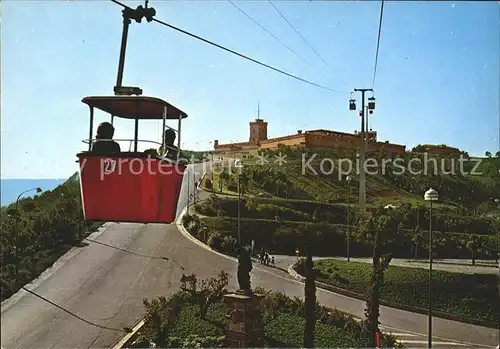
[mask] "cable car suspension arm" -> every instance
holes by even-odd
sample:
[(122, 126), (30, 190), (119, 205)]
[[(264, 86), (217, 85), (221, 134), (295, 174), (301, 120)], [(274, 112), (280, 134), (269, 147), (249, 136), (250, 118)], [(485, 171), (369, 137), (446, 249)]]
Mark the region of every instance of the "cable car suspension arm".
[(145, 1), (145, 6), (140, 5), (135, 9), (126, 7), (122, 10), (123, 18), (123, 27), (119, 60), (116, 84), (114, 90), (115, 95), (141, 95), (143, 90), (138, 87), (132, 87), (122, 86), (124, 67), (129, 25), (133, 18), (137, 23), (141, 23), (142, 19), (146, 18), (147, 22), (151, 22), (156, 14), (156, 9), (148, 7), (148, 0)]

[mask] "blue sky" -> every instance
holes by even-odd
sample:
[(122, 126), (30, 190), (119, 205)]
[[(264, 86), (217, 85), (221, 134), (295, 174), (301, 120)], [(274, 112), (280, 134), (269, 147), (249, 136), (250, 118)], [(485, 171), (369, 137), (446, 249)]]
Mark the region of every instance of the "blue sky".
[[(86, 148), (81, 140), (88, 137), (88, 108), (80, 101), (83, 96), (112, 94), (115, 82), (122, 26), (121, 8), (108, 1), (2, 1), (2, 115), (1, 178), (52, 178), (69, 177), (77, 168), (75, 153)], [(411, 147), (420, 143), (448, 144), (478, 155), (499, 150), (499, 2), (395, 2), (385, 2), (375, 94), (377, 107), (369, 126), (378, 132), (379, 138)], [(123, 85), (142, 87), (145, 94), (163, 98), (190, 114), (183, 125), (184, 148), (210, 149), (215, 138), (221, 142), (242, 141), (248, 139), (248, 124), (256, 115), (257, 100), (261, 102), (261, 115), (269, 124), (269, 137), (282, 136), (300, 129), (323, 128), (352, 132), (360, 127), (359, 114), (348, 110), (349, 94), (326, 91), (286, 77), (154, 23), (133, 23), (130, 29)], [(297, 57), (226, 1), (168, 1), (152, 0), (149, 5), (156, 8), (158, 18), (284, 70), (331, 88), (348, 91), (356, 87), (371, 87), (375, 54), (380, 2), (346, 2), (274, 1), (275, 5), (302, 34), (329, 65), (324, 64), (266, 1), (239, 1), (239, 6), (311, 64), (313, 68)], [(159, 140), (159, 125), (154, 122), (140, 124), (140, 138)], [(133, 138), (133, 122), (117, 120), (115, 138)], [(126, 1), (132, 8), (144, 2)], [(109, 120), (104, 114), (98, 114), (97, 121)]]

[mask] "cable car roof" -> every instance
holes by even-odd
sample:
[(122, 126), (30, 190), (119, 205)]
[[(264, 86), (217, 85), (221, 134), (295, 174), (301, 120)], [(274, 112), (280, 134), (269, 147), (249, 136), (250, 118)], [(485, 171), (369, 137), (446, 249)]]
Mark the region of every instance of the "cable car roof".
[(188, 115), (184, 112), (176, 107), (161, 99), (155, 97), (141, 96), (90, 96), (82, 99), (82, 102), (90, 106), (110, 114), (116, 117), (131, 119), (163, 119), (164, 107), (167, 107), (167, 119), (173, 119), (186, 118)]

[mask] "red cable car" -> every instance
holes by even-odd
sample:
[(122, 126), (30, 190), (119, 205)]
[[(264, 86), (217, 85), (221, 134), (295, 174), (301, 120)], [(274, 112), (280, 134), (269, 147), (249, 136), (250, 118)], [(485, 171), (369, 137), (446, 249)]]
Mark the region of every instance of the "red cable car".
[[(180, 162), (180, 140), (181, 120), (187, 117), (186, 113), (165, 101), (158, 98), (142, 96), (120, 96), (104, 96), (86, 97), (81, 101), (90, 107), (90, 113), (89, 146), (88, 151), (77, 154), (80, 170), (80, 181), (84, 219), (92, 221), (102, 221), (148, 223), (170, 223), (175, 220), (176, 210), (186, 164)], [(134, 151), (129, 151), (106, 155), (100, 155), (92, 152), (92, 144), (97, 140), (92, 138), (95, 108), (105, 112), (111, 115), (111, 120), (115, 117), (135, 120), (135, 136), (133, 140), (127, 139), (130, 143), (134, 142)], [(163, 120), (163, 130), (165, 130), (167, 119), (178, 119), (177, 140), (177, 158), (172, 160), (158, 156), (151, 157), (147, 152), (138, 152), (138, 130), (139, 120)], [(164, 136), (161, 143), (149, 141), (165, 148), (165, 141)], [(118, 139), (114, 141), (125, 141)]]

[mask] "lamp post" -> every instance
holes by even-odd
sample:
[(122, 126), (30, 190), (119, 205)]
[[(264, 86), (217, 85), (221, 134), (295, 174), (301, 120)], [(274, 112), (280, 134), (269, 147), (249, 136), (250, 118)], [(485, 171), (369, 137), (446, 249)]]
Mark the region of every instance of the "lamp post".
[(188, 170), (187, 172), (187, 214), (189, 217), (190, 196), (190, 174)]
[(237, 225), (238, 235), (238, 242), (241, 249), (241, 247), (241, 218), (240, 204), (241, 198), (241, 190), (240, 179), (241, 171), (243, 167), (243, 163), (240, 159), (236, 159), (234, 162), (234, 166), (238, 169), (238, 209)]
[(196, 174), (194, 171), (193, 174), (193, 204), (196, 204), (197, 197), (197, 183)]
[(429, 271), (428, 294), (428, 348), (432, 348), (432, 257), (432, 241), (433, 243), (432, 234), (432, 202), (438, 200), (439, 196), (437, 191), (431, 188), (425, 192), (424, 197), (424, 201), (430, 201), (429, 227)]
[(346, 180), (348, 183), (348, 196), (347, 194), (348, 202), (348, 219), (347, 224), (348, 222), (347, 237), (346, 241), (347, 245), (346, 253), (347, 255), (347, 261), (350, 261), (350, 239), (351, 219), (350, 201), (351, 189), (351, 183), (352, 177), (348, 176), (347, 175)]
[(20, 215), (18, 207), (19, 201), (23, 195), (31, 191), (36, 191), (36, 193), (41, 193), (42, 191), (43, 190), (39, 187), (35, 187), (37, 188), (32, 188), (24, 191), (19, 194), (16, 200), (15, 209), (15, 238), (14, 236), (15, 243), (15, 247), (14, 251), (15, 255), (15, 277), (16, 287), (18, 284), (18, 274), (19, 266), (18, 251), (19, 223)]

